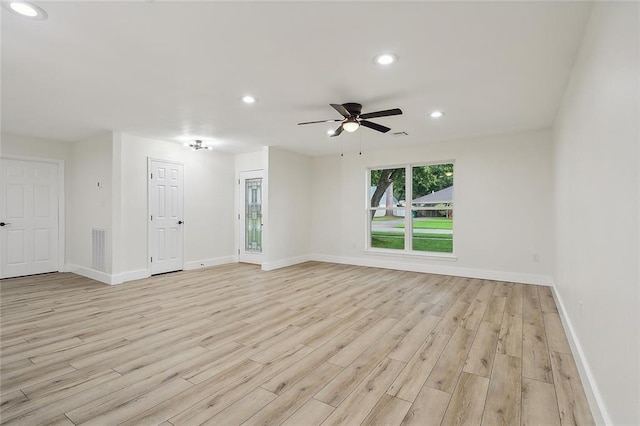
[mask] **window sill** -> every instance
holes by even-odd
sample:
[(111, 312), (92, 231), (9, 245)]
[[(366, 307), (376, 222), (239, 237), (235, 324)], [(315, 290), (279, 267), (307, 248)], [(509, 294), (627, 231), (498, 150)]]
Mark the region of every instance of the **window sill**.
[(369, 248), (364, 250), (365, 254), (370, 255), (390, 256), (408, 258), (424, 259), (446, 261), (457, 261), (457, 256), (452, 253), (424, 252), (425, 253), (418, 252), (414, 252), (408, 253), (403, 251), (397, 250), (373, 249)]

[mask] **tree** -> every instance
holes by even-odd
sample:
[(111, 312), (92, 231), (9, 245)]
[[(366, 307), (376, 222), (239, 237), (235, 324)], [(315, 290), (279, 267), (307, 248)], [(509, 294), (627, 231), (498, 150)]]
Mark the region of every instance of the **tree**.
[[(404, 169), (398, 168), (400, 169), (393, 169), (371, 170), (371, 182), (377, 182), (376, 188), (371, 199), (371, 207), (378, 207), (382, 198), (388, 187), (397, 179), (404, 176)], [(401, 185), (394, 185), (394, 189), (401, 186), (404, 193), (404, 178)], [(374, 218), (376, 211), (372, 209), (371, 214), (371, 220)]]

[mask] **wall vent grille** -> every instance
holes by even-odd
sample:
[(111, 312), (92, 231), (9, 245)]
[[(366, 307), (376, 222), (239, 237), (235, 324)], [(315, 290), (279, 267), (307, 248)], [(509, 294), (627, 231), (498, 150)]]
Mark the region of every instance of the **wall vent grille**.
[(93, 228), (92, 231), (92, 268), (96, 270), (102, 271), (106, 271), (106, 233), (105, 229)]

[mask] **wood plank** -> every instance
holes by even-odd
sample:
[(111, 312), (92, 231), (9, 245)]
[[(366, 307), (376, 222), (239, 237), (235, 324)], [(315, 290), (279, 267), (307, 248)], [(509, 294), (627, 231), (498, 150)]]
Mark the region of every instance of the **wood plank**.
[(413, 402), (419, 393), (434, 367), (450, 338), (449, 335), (438, 333), (432, 333), (422, 345), (387, 391), (387, 394), (403, 399), (407, 401)]
[(401, 423), (402, 426), (440, 426), (451, 398), (451, 394), (432, 388), (426, 386), (423, 387)]
[(281, 426), (298, 426), (302, 425), (309, 426), (314, 426), (319, 425), (336, 409), (332, 406), (319, 401), (313, 398), (312, 398), (284, 422)]
[(490, 299), (495, 285), (495, 283), (488, 281), (484, 281), (481, 287), (473, 300), (472, 300), (468, 309), (465, 313), (460, 321), (459, 326), (469, 329), (477, 330), (481, 322), (488, 305)]
[[(283, 422), (300, 408), (319, 390), (327, 383), (333, 379), (342, 369), (338, 366), (327, 362), (323, 364), (306, 377), (278, 397), (246, 421), (244, 425), (249, 426), (262, 425), (266, 426), (274, 424), (279, 424)], [(210, 424), (215, 424), (215, 422), (210, 422)]]
[[(193, 386), (189, 381), (178, 378), (169, 381), (155, 388), (149, 392), (137, 396), (124, 403), (112, 408), (107, 411), (101, 411), (96, 415), (90, 415), (87, 421), (82, 422), (83, 425), (90, 426), (101, 426), (107, 424), (118, 424), (154, 406), (179, 394)], [(77, 411), (73, 410), (66, 415), (77, 424), (83, 420), (76, 420), (75, 414)]]
[(517, 357), (522, 357), (522, 317), (518, 315), (511, 315), (505, 312), (498, 340), (497, 352)]
[(441, 425), (479, 425), (482, 418), (483, 410), (489, 385), (489, 379), (471, 374), (467, 373), (462, 373), (451, 399), (443, 420)]
[(513, 285), (507, 296), (505, 304), (505, 311), (507, 314), (514, 315), (522, 316), (523, 300), (523, 284), (514, 284)]
[(391, 396), (385, 393), (378, 401), (369, 414), (360, 425), (366, 426), (393, 425), (399, 425), (412, 405), (411, 403)]
[(441, 319), (439, 317), (428, 315), (421, 320), (411, 331), (407, 333), (401, 341), (392, 352), (388, 355), (390, 358), (405, 362), (408, 362), (415, 354), (429, 335), (434, 329)]
[(534, 326), (527, 324), (523, 324), (523, 367), (522, 376), (544, 382), (553, 383), (552, 370), (546, 340), (546, 334), (544, 328)]
[(554, 384), (557, 397), (560, 419), (562, 425), (591, 425), (595, 424), (594, 420), (591, 414), (584, 390), (573, 357), (569, 354), (551, 351), (550, 355), (554, 380)]
[(277, 395), (262, 388), (257, 388), (245, 396), (222, 411), (211, 419), (210, 422), (214, 424), (230, 424), (239, 425), (248, 419), (266, 406), (275, 399), (277, 398)]
[(544, 326), (547, 339), (547, 344), (550, 351), (560, 352), (567, 354), (571, 354), (571, 350), (559, 316), (557, 313), (544, 312), (543, 314)]
[(340, 351), (328, 361), (342, 367), (346, 367), (359, 357), (362, 353), (382, 335), (390, 329), (397, 321), (395, 318), (386, 318), (379, 321)]
[(434, 367), (426, 382), (426, 385), (447, 392), (452, 393), (459, 376), (461, 372), (474, 339), (474, 331), (458, 328), (446, 346), (439, 360)]
[(470, 303), (465, 302), (460, 300), (457, 300), (446, 313), (437, 326), (434, 331), (441, 333), (449, 334), (453, 334), (459, 323), (466, 312), (470, 308)]
[(524, 285), (523, 290), (523, 323), (538, 327), (544, 327), (544, 325), (537, 286), (531, 285)]
[(361, 334), (353, 330), (348, 330), (333, 339), (324, 346), (313, 351), (303, 359), (275, 375), (266, 382), (261, 385), (261, 387), (279, 395), (283, 393), (334, 355)]
[(521, 390), (521, 360), (520, 358), (498, 353), (495, 358), (482, 420), (482, 424), (488, 426), (500, 424), (510, 425), (512, 424), (516, 425), (520, 424)]
[(333, 406), (338, 406), (359, 384), (389, 353), (398, 343), (402, 337), (395, 335), (387, 334), (381, 338), (358, 358), (341, 372), (314, 396), (318, 400)]
[(497, 346), (500, 327), (496, 324), (488, 322), (482, 322), (479, 327), (463, 369), (465, 372), (489, 378), (491, 373), (494, 358)]
[(557, 307), (554, 299), (553, 294), (551, 287), (543, 286), (539, 286), (537, 287), (540, 300), (540, 304), (542, 312), (558, 313)]
[(551, 383), (545, 383), (535, 380), (523, 377), (522, 382), (522, 426), (536, 426), (540, 425), (551, 426), (560, 426), (559, 412), (554, 387)]
[(327, 426), (334, 425), (357, 424), (363, 421), (394, 380), (405, 365), (403, 362), (386, 358), (378, 364), (372, 373), (362, 382), (358, 386), (343, 403), (339, 405), (336, 409), (326, 420), (323, 425)]
[(506, 297), (498, 297), (494, 296), (489, 299), (489, 301), (483, 317), (482, 321), (490, 322), (498, 324), (502, 324), (503, 317), (506, 301)]

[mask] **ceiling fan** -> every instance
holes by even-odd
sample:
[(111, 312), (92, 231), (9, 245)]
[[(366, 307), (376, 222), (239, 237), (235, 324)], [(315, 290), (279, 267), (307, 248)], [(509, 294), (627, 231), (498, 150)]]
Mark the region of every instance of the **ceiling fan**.
[(301, 125), (330, 122), (343, 122), (330, 137), (334, 137), (340, 135), (342, 131), (353, 132), (357, 130), (361, 125), (380, 132), (385, 133), (392, 129), (367, 120), (371, 118), (376, 118), (403, 114), (399, 108), (361, 114), (362, 105), (357, 103), (346, 103), (342, 104), (330, 104), (333, 108), (345, 118), (297, 123)]

